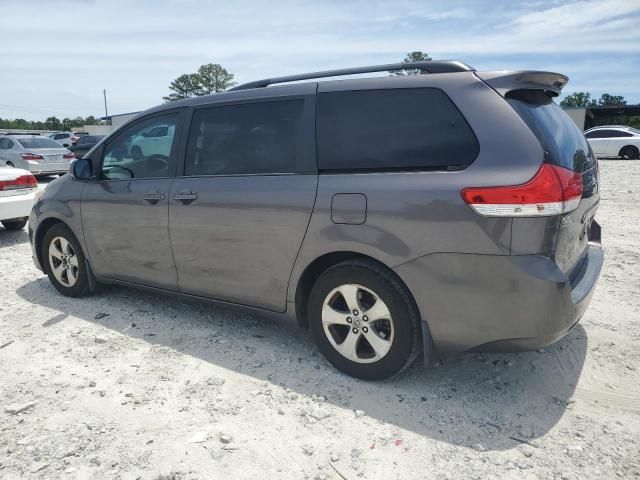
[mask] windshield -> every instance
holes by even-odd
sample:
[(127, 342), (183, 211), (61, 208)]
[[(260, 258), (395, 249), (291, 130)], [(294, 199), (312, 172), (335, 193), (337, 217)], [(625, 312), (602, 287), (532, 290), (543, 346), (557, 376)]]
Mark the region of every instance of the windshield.
[(521, 90), (509, 93), (508, 101), (537, 137), (545, 151), (546, 161), (553, 164), (579, 172), (589, 170), (595, 163), (595, 159), (583, 133), (568, 115), (541, 90)]
[(23, 147), (32, 149), (37, 148), (62, 148), (58, 143), (51, 139), (41, 137), (37, 137), (37, 138), (17, 139), (18, 141)]

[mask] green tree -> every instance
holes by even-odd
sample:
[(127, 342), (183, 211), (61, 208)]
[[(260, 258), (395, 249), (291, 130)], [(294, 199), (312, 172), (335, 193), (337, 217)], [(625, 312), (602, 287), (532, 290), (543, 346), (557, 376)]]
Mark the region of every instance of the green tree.
[[(53, 116), (49, 117), (45, 120), (45, 125), (48, 130), (58, 130), (62, 129), (62, 123), (57, 117)], [(24, 127), (21, 126), (16, 128), (26, 128), (28, 127)]]
[(62, 129), (67, 131), (71, 129), (72, 127), (72, 120), (69, 118), (64, 118), (62, 121)]
[[(421, 51), (414, 51), (408, 53), (403, 60), (403, 63), (417, 62), (422, 61), (429, 61), (433, 59), (426, 53)], [(422, 73), (422, 70), (410, 69), (408, 70), (397, 70), (389, 71), (390, 75), (414, 75)]]
[(587, 92), (574, 92), (566, 97), (560, 102), (560, 106), (564, 108), (571, 107), (586, 107), (598, 105), (595, 99), (591, 99), (591, 94)]
[(168, 96), (164, 97), (165, 102), (170, 102), (196, 96), (208, 95), (226, 90), (236, 84), (233, 80), (234, 76), (219, 64), (211, 64), (201, 65), (196, 73), (190, 73), (181, 75), (171, 82), (169, 89), (171, 92)]
[(197, 79), (199, 87), (197, 95), (209, 95), (209, 94), (221, 92), (235, 85), (234, 79), (234, 75), (230, 73), (220, 65), (209, 63), (211, 64), (202, 65), (198, 70), (197, 74)]
[(31, 122), (28, 121), (24, 119), (18, 118), (20, 119), (14, 119), (12, 122), (12, 126), (8, 128), (19, 129), (27, 129), (31, 128)]
[(627, 104), (627, 103), (623, 96), (619, 96), (611, 95), (605, 92), (598, 101), (598, 106), (622, 106)]
[(198, 74), (185, 74), (181, 75), (171, 82), (169, 89), (171, 92), (168, 96), (164, 97), (165, 102), (170, 102), (196, 96), (198, 96), (200, 87)]

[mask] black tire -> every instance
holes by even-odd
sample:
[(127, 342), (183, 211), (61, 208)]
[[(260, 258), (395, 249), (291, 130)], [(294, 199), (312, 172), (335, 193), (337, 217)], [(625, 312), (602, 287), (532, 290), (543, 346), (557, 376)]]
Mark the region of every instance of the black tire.
[[(79, 297), (87, 295), (90, 290), (90, 286), (84, 254), (77, 239), (71, 230), (65, 225), (58, 223), (46, 231), (42, 244), (42, 261), (45, 272), (48, 276), (50, 281), (57, 290), (64, 295), (70, 297)], [(62, 237), (70, 243), (76, 256), (78, 261), (77, 274), (77, 279), (74, 285), (67, 286), (58, 281), (52, 270), (51, 261), (49, 257), (49, 247), (51, 243), (57, 237)]]
[(619, 156), (626, 159), (636, 159), (640, 158), (640, 152), (638, 148), (634, 146), (630, 145), (629, 145), (622, 148), (619, 153)]
[(6, 161), (8, 162), (5, 162), (7, 166), (14, 168), (15, 167), (13, 163), (10, 161)]
[[(307, 305), (310, 331), (321, 353), (338, 369), (351, 376), (366, 380), (380, 380), (396, 375), (408, 367), (414, 361), (421, 351), (422, 341), (419, 312), (411, 295), (407, 289), (391, 271), (373, 261), (359, 259), (346, 261), (329, 268), (319, 276), (312, 288)], [(322, 311), (325, 300), (334, 289), (345, 284), (356, 284), (372, 291), (386, 304), (393, 320), (394, 335), (388, 352), (380, 359), (371, 363), (360, 363), (343, 356), (330, 342), (324, 329), (322, 319)], [(356, 350), (363, 344), (361, 339), (356, 344)]]
[(5, 229), (14, 231), (21, 230), (25, 227), (28, 221), (28, 217), (19, 218), (6, 220), (1, 221), (1, 222)]

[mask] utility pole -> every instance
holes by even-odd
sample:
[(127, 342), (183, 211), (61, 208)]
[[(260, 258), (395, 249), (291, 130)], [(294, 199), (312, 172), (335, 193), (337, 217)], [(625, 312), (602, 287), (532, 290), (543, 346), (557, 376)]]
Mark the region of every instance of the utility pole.
[(105, 120), (110, 123), (109, 120), (108, 115), (107, 102), (106, 93), (106, 89), (103, 89), (104, 102), (105, 112)]

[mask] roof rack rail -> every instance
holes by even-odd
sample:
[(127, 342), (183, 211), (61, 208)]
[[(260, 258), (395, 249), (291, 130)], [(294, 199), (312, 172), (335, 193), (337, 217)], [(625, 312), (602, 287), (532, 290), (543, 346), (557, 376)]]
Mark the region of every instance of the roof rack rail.
[(320, 78), (349, 75), (378, 72), (400, 70), (420, 70), (424, 73), (447, 73), (471, 71), (475, 71), (474, 68), (460, 61), (432, 61), (408, 62), (349, 68), (324, 71), (294, 75), (270, 78), (249, 82), (232, 88), (227, 91), (243, 90), (266, 87), (273, 84)]

